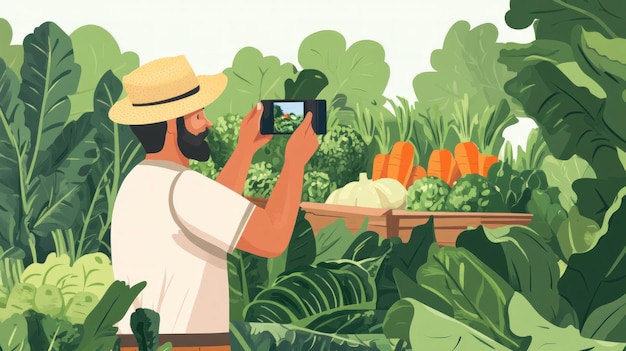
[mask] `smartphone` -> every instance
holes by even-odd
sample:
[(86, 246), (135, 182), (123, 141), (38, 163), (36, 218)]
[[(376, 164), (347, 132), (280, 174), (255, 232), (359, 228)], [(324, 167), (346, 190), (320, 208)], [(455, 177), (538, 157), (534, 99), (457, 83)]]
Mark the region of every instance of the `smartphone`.
[(313, 129), (316, 134), (326, 134), (327, 130), (326, 100), (261, 100), (264, 109), (261, 121), (260, 130), (261, 134), (292, 134), (303, 121), (305, 115), (309, 112), (313, 113), (312, 124)]

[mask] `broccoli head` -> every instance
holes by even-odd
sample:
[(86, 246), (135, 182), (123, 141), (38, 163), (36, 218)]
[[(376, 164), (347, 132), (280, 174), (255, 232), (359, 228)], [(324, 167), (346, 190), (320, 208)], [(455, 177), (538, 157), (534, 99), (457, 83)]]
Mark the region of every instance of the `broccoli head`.
[(446, 206), (449, 211), (462, 212), (507, 212), (507, 209), (503, 201), (498, 188), (481, 175), (475, 174), (466, 174), (457, 180), (447, 198)]
[(307, 165), (307, 170), (313, 170), (327, 173), (330, 179), (336, 182), (338, 187), (342, 187), (350, 182), (358, 180), (359, 174), (367, 169), (368, 151), (367, 146), (363, 139), (353, 127), (344, 125), (335, 125), (321, 140), (320, 146)]
[(446, 209), (446, 199), (451, 190), (449, 185), (439, 177), (428, 176), (417, 180), (409, 187), (407, 195), (407, 210), (418, 211), (441, 211)]

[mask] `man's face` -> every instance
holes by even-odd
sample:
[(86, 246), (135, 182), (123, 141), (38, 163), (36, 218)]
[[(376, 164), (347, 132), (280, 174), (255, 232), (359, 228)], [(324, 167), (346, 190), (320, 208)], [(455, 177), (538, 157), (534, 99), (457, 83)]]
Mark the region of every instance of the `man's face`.
[(183, 155), (188, 158), (203, 162), (208, 160), (210, 155), (210, 149), (205, 139), (208, 134), (209, 130), (212, 126), (212, 124), (206, 117), (203, 109), (187, 114), (181, 119), (177, 119), (177, 143), (180, 150)]

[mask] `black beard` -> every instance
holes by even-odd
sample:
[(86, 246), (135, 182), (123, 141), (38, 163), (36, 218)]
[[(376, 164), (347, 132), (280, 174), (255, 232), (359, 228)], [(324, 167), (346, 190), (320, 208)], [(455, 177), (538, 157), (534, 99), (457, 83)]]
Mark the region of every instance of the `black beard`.
[(182, 154), (189, 159), (191, 159), (203, 162), (207, 161), (211, 154), (209, 146), (205, 139), (208, 135), (208, 129), (197, 135), (195, 135), (188, 131), (184, 123), (184, 118), (177, 118), (177, 144)]

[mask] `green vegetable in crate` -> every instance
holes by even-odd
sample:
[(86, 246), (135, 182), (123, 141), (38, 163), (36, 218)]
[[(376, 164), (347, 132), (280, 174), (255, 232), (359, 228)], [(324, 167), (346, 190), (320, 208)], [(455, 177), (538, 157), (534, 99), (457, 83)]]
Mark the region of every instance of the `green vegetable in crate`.
[(401, 209), (405, 209), (407, 191), (401, 182), (395, 179), (389, 178), (382, 178), (374, 181), (367, 178), (367, 174), (363, 172), (359, 176), (359, 180), (349, 183), (343, 187), (332, 192), (325, 203), (332, 204), (378, 208)]
[(446, 210), (446, 199), (451, 190), (450, 186), (445, 181), (438, 177), (428, 176), (417, 180), (408, 189), (406, 204), (406, 209), (414, 211), (441, 211)]
[(323, 203), (333, 191), (337, 190), (337, 184), (333, 181), (331, 181), (327, 173), (318, 171), (309, 171), (304, 174), (302, 201), (316, 202)]
[(508, 210), (503, 201), (498, 188), (487, 180), (487, 178), (477, 174), (467, 174), (459, 178), (453, 187), (447, 198), (446, 206), (449, 211), (462, 212), (507, 212)]

